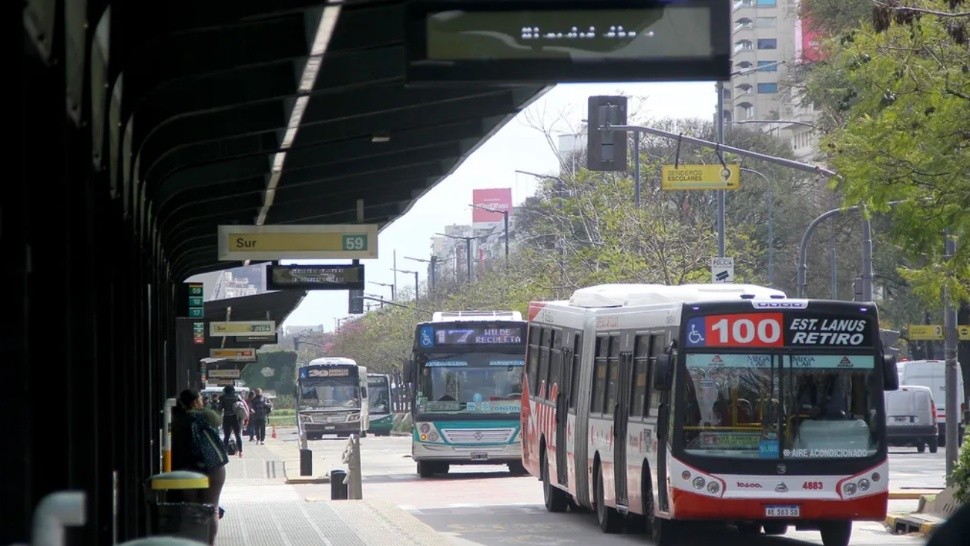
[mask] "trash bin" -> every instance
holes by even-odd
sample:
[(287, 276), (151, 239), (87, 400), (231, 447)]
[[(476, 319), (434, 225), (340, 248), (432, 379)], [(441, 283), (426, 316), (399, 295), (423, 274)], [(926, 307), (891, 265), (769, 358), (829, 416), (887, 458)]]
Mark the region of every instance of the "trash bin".
[(342, 469), (332, 469), (330, 472), (331, 498), (333, 500), (343, 500), (348, 499), (348, 486), (344, 483), (347, 475), (346, 471)]
[(190, 502), (177, 502), (170, 495), (171, 490), (204, 489), (208, 487), (209, 481), (205, 474), (187, 471), (175, 471), (152, 475), (146, 487), (150, 509), (151, 534), (186, 538), (206, 543), (210, 543), (214, 517), (217, 509), (216, 505)]
[(153, 530), (157, 534), (192, 539), (208, 544), (211, 539), (212, 520), (215, 516), (216, 506), (209, 504), (191, 503), (187, 502), (171, 503), (158, 503), (154, 510), (155, 519), (153, 523)]

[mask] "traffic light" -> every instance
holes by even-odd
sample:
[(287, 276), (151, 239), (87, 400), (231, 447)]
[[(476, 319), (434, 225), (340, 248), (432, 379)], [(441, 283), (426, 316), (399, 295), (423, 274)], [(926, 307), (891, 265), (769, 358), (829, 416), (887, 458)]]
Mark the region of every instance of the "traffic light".
[(348, 314), (363, 314), (364, 310), (363, 300), (364, 294), (364, 290), (349, 290), (348, 309)]
[(627, 125), (627, 96), (589, 96), (588, 101), (587, 130), (587, 169), (593, 171), (627, 171), (627, 131), (613, 130), (605, 131), (600, 129), (608, 124), (612, 126)]

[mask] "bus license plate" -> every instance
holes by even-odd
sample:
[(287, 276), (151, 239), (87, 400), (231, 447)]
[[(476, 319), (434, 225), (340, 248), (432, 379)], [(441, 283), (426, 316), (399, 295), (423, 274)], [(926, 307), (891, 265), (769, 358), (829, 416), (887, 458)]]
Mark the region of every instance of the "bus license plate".
[(796, 505), (769, 505), (765, 507), (765, 516), (768, 517), (784, 518), (793, 517), (800, 517), (800, 506)]
[(471, 453), (471, 460), (476, 461), (481, 461), (488, 460), (488, 453), (483, 451), (476, 451)]
[(323, 427), (325, 428), (323, 429), (327, 430), (331, 430), (335, 429), (335, 426), (333, 425), (327, 425)]

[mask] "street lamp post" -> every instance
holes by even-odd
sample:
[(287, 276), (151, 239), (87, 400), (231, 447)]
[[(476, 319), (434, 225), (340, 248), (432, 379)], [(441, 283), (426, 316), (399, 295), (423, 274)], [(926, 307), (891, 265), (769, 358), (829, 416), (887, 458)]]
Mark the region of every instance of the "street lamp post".
[(396, 299), (396, 288), (395, 284), (391, 283), (385, 283), (373, 281), (366, 281), (372, 284), (388, 287), (390, 287), (391, 291), (391, 299), (392, 301)]
[(471, 273), (472, 269), (471, 264), (471, 241), (478, 238), (477, 236), (460, 236), (443, 233), (434, 233), (437, 235), (460, 240), (464, 240), (466, 244), (466, 255), (467, 277), (467, 282), (471, 283)]
[(760, 176), (764, 181), (766, 185), (766, 205), (768, 216), (767, 251), (768, 253), (768, 285), (774, 288), (773, 265), (773, 202), (771, 184), (769, 180), (764, 174), (759, 171), (741, 166), (740, 170), (743, 172), (749, 172)]
[(437, 257), (435, 255), (431, 255), (430, 259), (417, 258), (404, 256), (404, 258), (415, 261), (429, 264), (429, 283), (428, 292), (432, 294), (435, 290)]
[(414, 270), (409, 270), (393, 269), (393, 271), (408, 274), (413, 274), (415, 282), (415, 303), (418, 303), (419, 299), (418, 297), (419, 287), (419, 275), (418, 271)]
[(335, 333), (339, 333), (341, 326), (344, 321), (351, 319), (355, 317), (334, 317), (335, 323)]
[(506, 270), (509, 265), (509, 210), (503, 210), (495, 209), (475, 204), (470, 204), (469, 206), (490, 212), (502, 214), (504, 227), (504, 252)]
[[(725, 207), (726, 195), (724, 189), (718, 189), (717, 194), (718, 216), (717, 220), (718, 236), (718, 257), (724, 257), (725, 253)], [(716, 143), (719, 148), (724, 142), (724, 81), (716, 81), (717, 103)], [(769, 63), (760, 66), (738, 70), (730, 73), (728, 77), (728, 82), (731, 77), (745, 75), (774, 66), (787, 63), (785, 61), (780, 61), (773, 63)]]

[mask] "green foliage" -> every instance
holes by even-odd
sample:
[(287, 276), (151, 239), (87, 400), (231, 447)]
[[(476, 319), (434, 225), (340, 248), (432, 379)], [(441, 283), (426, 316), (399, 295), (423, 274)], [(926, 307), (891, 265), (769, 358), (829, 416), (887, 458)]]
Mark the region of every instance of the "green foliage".
[[(970, 91), (970, 51), (966, 42), (956, 41), (953, 26), (962, 22), (924, 12), (918, 17), (896, 17), (880, 20), (880, 33), (867, 22), (826, 42), (827, 61), (813, 66), (806, 83), (806, 97), (826, 114), (830, 128), (821, 145), (832, 167), (842, 175), (833, 185), (847, 204), (862, 204), (869, 213), (891, 214), (893, 240), (908, 257), (897, 272), (929, 306), (940, 305), (944, 285), (948, 288), (951, 300), (970, 300), (970, 195)], [(956, 255), (948, 261), (943, 258), (945, 231), (958, 239)], [(911, 4), (924, 9), (950, 11), (944, 0), (925, 0)]]
[(970, 442), (966, 437), (960, 451), (960, 455), (951, 475), (951, 478), (954, 489), (954, 497), (958, 502), (963, 503), (970, 502), (970, 446)]

